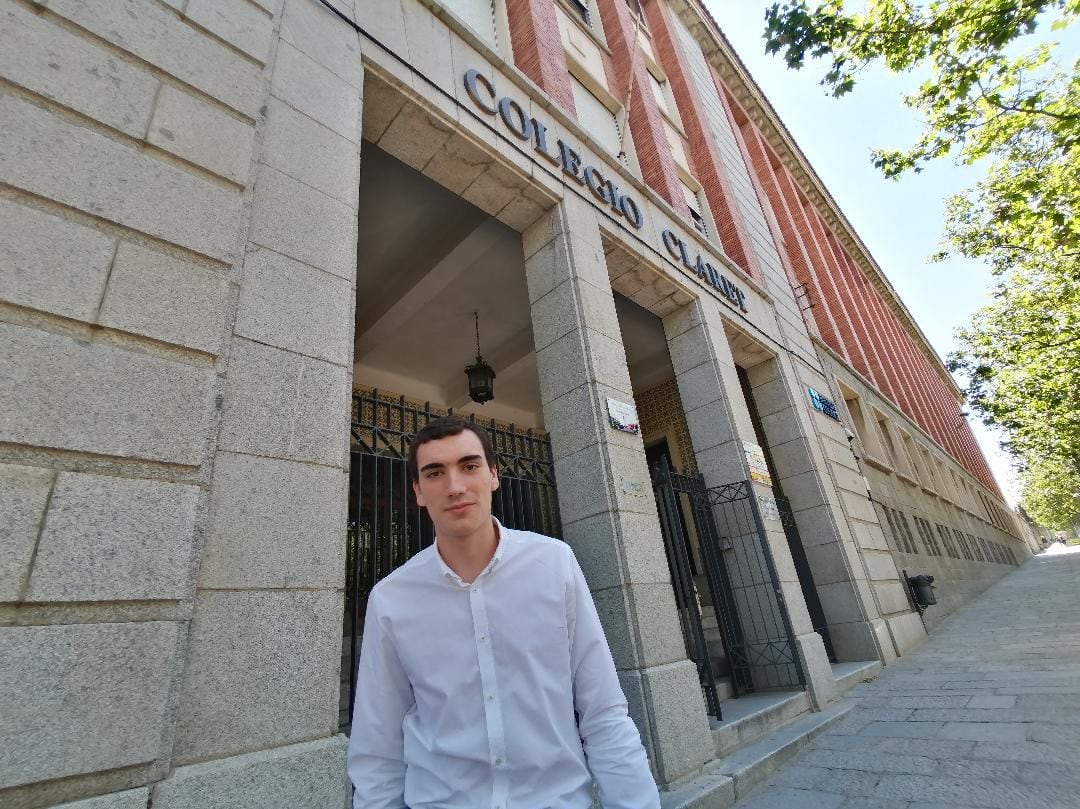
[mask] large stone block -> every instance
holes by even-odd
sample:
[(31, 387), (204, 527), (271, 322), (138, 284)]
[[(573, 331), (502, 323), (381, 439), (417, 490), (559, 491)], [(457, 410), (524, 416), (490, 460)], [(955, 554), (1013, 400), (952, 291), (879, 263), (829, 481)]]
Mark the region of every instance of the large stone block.
[(260, 159), (267, 164), (353, 208), (358, 206), (359, 180), (359, 148), (357, 144), (298, 112), (272, 96), (267, 103), (267, 123)]
[(689, 412), (709, 403), (726, 400), (726, 393), (721, 386), (720, 378), (714, 363), (708, 362), (703, 362), (690, 369), (677, 375), (677, 382), (680, 399), (684, 412)]
[(235, 251), (241, 200), (239, 189), (231, 190), (136, 149), (54, 115), (13, 95), (0, 97), (0, 179), (6, 183), (229, 263)]
[(647, 668), (641, 672), (645, 698), (649, 701), (654, 724), (653, 761), (659, 783), (669, 784), (697, 770), (714, 755), (714, 744), (709, 727), (696, 666), (687, 659), (678, 662)]
[(181, 624), (162, 622), (0, 627), (0, 691), (4, 696), (4, 721), (0, 723), (0, 788), (152, 762), (163, 757), (169, 698), (180, 652)]
[(146, 809), (150, 795), (148, 788), (138, 788), (67, 803), (56, 806), (52, 809)]
[(795, 643), (812, 703), (818, 711), (836, 698), (838, 689), (826, 651), (820, 635), (813, 631), (796, 635)]
[(89, 3), (82, 0), (50, 0), (48, 9), (122, 49), (129, 52), (250, 117), (255, 118), (261, 94), (261, 70), (250, 61), (181, 19), (177, 14), (159, 4), (130, 0), (107, 3)]
[(193, 485), (65, 472), (59, 474), (49, 505), (31, 577), (28, 600), (37, 602), (58, 601), (98, 601), (184, 599), (192, 597), (197, 488)]
[(349, 394), (348, 369), (236, 337), (233, 342), (226, 379), (225, 412), (220, 435), (220, 449), (311, 462), (343, 468)]
[(127, 242), (121, 242), (116, 254), (99, 318), (102, 325), (213, 354), (220, 354), (225, 334), (226, 312), (229, 301), (229, 285), (224, 274)]
[(256, 805), (262, 809), (296, 809), (303, 807), (342, 809), (350, 791), (345, 772), (346, 737), (339, 736), (178, 768), (168, 779), (154, 786), (153, 805), (158, 809), (247, 809)]
[(603, 434), (608, 433), (606, 421), (601, 423), (602, 414), (599, 409), (601, 405), (596, 400), (596, 388), (590, 384), (583, 384), (544, 405), (544, 420), (552, 440), (553, 457), (557, 459), (574, 453), (599, 443)]
[[(536, 358), (542, 402), (546, 403), (553, 401), (590, 381), (590, 371), (587, 363), (583, 336), (580, 330), (575, 330), (536, 352)], [(552, 432), (558, 431), (555, 427)]]
[(261, 63), (267, 62), (274, 26), (271, 18), (245, 2), (222, 2), (218, 0), (189, 0), (185, 13), (188, 18)]
[(5, 79), (73, 109), (135, 138), (143, 138), (159, 82), (146, 71), (116, 57), (86, 37), (78, 36), (49, 20), (18, 5), (8, 4), (0, 19), (0, 73)]
[(337, 588), (343, 586), (345, 565), (346, 477), (339, 469), (223, 452), (215, 460), (208, 533), (200, 567), (200, 586), (208, 588)]
[(15, 304), (88, 322), (94, 322), (106, 282), (109, 265), (115, 249), (116, 239), (92, 229), (9, 200), (0, 199), (0, 220), (5, 223), (0, 232), (0, 298)]
[(315, 4), (303, 2), (290, 2), (285, 7), (280, 30), (280, 35), (282, 39), (348, 83), (358, 88), (362, 87), (363, 73), (360, 44), (357, 34), (326, 10)]
[(625, 585), (594, 592), (593, 597), (617, 668), (621, 670), (659, 665), (685, 659), (686, 651), (670, 582)]
[[(447, 25), (431, 12), (430, 8), (418, 0), (401, 0), (408, 58), (411, 65), (446, 92), (452, 95), (462, 76), (454, 70), (451, 45), (451, 32)], [(491, 6), (487, 7), (488, 21), (492, 21)], [(452, 4), (448, 4), (452, 12), (458, 10)]]
[(0, 503), (4, 504), (0, 510), (0, 601), (15, 601), (19, 599), (21, 587), (28, 574), (46, 503), (53, 480), (54, 473), (51, 469), (0, 464)]
[(670, 582), (670, 574), (659, 523), (655, 516), (628, 512), (615, 514), (609, 511), (569, 523), (564, 522), (562, 538), (572, 547), (591, 589), (600, 590), (625, 584)]
[(816, 589), (820, 598), (825, 615), (829, 623), (848, 623), (863, 620), (862, 608), (858, 600), (856, 590), (849, 581), (839, 581), (828, 584), (817, 584)]
[[(551, 229), (557, 218), (554, 214), (550, 213), (528, 229), (523, 235), (523, 246), (526, 251), (526, 278), (530, 302), (534, 303), (562, 283), (571, 277), (569, 247), (566, 240), (552, 235)], [(532, 243), (547, 238), (547, 242), (538, 248), (530, 255), (527, 251), (533, 247)]]
[(254, 242), (350, 281), (355, 277), (357, 225), (355, 211), (348, 206), (264, 164), (259, 168), (252, 216), (253, 220), (251, 237)]
[(180, 702), (175, 747), (176, 763), (180, 764), (278, 746), (283, 744), (330, 735), (337, 726), (343, 604), (340, 591), (202, 591), (197, 596)]
[(354, 327), (353, 317), (354, 295), (350, 284), (341, 278), (305, 265), (269, 250), (250, 249), (245, 259), (235, 333), (259, 342), (343, 365), (351, 365)]
[(6, 324), (0, 324), (0, 341), (7, 349), (0, 354), (0, 377), (7, 382), (0, 387), (0, 411), (6, 415), (0, 423), (0, 440), (18, 443), (193, 465), (201, 463), (209, 424), (211, 371), (98, 343), (92, 343)]
[(253, 126), (230, 116), (203, 100), (170, 86), (163, 86), (159, 95), (149, 130), (148, 141), (162, 149), (234, 182), (242, 185), (247, 184), (250, 175), (254, 132)]
[(728, 406), (724, 399), (716, 399), (711, 402), (685, 412), (686, 423), (692, 446), (695, 452), (703, 452), (732, 442), (736, 439)]
[[(419, 172), (439, 152), (453, 131), (453, 126), (443, 118), (430, 115), (416, 104), (406, 103), (379, 140), (379, 147)], [(518, 189), (498, 181), (509, 173), (504, 170), (492, 172), (494, 164), (490, 164), (487, 169), (470, 184), (471, 196), (468, 188), (463, 194), (466, 199), (492, 215), (517, 194)], [(491, 200), (502, 199), (493, 212)]]
[(361, 127), (361, 93), (357, 86), (349, 83), (285, 41), (281, 41), (278, 47), (271, 87), (273, 95), (352, 142), (359, 144)]

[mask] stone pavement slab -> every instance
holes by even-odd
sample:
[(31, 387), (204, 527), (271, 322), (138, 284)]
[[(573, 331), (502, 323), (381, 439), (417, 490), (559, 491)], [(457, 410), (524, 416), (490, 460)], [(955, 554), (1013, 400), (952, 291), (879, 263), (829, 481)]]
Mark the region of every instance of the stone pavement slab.
[(735, 804), (735, 809), (1075, 809), (1080, 809), (1080, 664), (1080, 547), (1037, 556), (947, 618), (917, 651), (885, 669), (878, 679), (855, 686), (847, 695), (857, 703), (844, 720), (836, 724), (779, 769), (762, 786)]

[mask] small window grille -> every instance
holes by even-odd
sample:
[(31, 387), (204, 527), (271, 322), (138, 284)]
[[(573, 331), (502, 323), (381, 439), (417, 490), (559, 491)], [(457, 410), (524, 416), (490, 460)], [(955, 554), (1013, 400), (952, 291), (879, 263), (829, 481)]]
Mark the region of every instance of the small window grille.
[(687, 208), (694, 226), (696, 230), (704, 236), (708, 237), (708, 229), (701, 210), (700, 200), (697, 193), (683, 182), (682, 187)]
[(587, 25), (591, 25), (588, 0), (567, 0), (567, 2), (573, 10), (575, 10), (581, 18)]

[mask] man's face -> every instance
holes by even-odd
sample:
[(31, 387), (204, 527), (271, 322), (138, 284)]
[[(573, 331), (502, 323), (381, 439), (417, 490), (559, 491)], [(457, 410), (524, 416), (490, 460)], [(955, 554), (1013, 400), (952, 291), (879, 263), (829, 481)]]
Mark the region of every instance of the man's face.
[(500, 484), (495, 468), (488, 466), (480, 440), (473, 432), (465, 429), (462, 433), (422, 444), (417, 450), (416, 463), (419, 475), (413, 486), (418, 504), (426, 507), (440, 538), (461, 539), (481, 531), (490, 524), (492, 495)]

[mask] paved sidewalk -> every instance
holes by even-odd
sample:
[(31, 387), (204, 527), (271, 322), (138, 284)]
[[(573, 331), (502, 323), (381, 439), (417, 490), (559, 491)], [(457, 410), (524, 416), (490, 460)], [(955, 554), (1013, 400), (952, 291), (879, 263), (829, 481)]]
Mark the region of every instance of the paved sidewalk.
[(888, 668), (873, 682), (860, 684), (848, 694), (857, 704), (843, 721), (778, 770), (764, 785), (736, 804), (735, 809), (955, 809), (973, 807), (993, 809), (1080, 809), (1080, 548), (1038, 555), (948, 618), (915, 653)]

